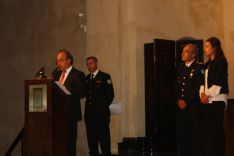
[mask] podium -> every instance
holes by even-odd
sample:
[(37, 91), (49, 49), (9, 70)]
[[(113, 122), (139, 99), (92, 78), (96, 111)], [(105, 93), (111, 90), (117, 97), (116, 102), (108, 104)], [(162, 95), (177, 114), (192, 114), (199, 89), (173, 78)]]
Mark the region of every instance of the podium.
[(53, 80), (47, 79), (43, 79), (39, 80), (25, 80), (25, 134), (23, 140), (23, 156), (67, 156), (67, 148), (68, 150), (67, 143), (67, 130), (68, 100), (68, 96)]

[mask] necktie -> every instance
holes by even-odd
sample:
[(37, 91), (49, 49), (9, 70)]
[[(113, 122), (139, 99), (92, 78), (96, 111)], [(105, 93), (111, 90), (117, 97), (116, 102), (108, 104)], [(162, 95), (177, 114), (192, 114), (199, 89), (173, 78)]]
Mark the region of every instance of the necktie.
[(64, 83), (65, 75), (66, 71), (63, 71), (59, 81), (62, 85)]
[(93, 80), (94, 78), (94, 74), (91, 74), (90, 80)]

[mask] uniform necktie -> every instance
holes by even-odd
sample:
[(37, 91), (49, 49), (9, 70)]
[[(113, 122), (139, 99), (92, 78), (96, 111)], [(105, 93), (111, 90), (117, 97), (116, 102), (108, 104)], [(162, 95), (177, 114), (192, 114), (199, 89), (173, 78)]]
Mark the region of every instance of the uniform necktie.
[(94, 78), (94, 74), (91, 74), (91, 76), (90, 80), (93, 80)]
[(59, 81), (62, 85), (64, 83), (65, 75), (66, 71), (63, 71)]

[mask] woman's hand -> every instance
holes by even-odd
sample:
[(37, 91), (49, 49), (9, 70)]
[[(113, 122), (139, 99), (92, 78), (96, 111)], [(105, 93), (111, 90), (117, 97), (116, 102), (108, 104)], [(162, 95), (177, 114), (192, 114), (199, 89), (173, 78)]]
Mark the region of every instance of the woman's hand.
[(208, 104), (209, 102), (209, 96), (204, 94), (205, 93), (201, 93), (200, 103), (201, 102), (203, 104)]

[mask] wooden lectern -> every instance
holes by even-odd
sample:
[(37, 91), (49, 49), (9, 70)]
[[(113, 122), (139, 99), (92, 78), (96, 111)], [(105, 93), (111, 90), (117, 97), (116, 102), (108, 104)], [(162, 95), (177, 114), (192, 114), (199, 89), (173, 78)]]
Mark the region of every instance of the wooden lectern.
[(23, 156), (67, 156), (67, 127), (68, 100), (68, 96), (53, 80), (47, 79), (42, 79), (40, 80), (26, 80), (25, 83), (25, 133), (23, 141)]

